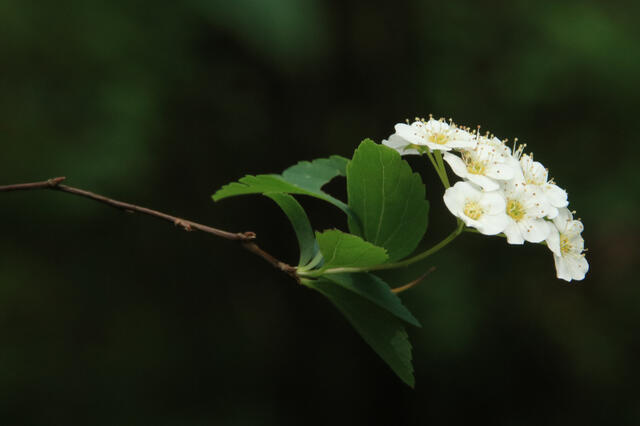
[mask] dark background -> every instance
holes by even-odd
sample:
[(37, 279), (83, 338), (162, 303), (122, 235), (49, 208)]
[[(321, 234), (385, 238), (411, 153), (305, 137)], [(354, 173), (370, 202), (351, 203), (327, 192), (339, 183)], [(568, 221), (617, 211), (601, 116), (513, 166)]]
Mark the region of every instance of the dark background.
[[(481, 124), (503, 138), (519, 137), (569, 193), (572, 207), (583, 220), (591, 270), (583, 282), (568, 284), (555, 278), (552, 255), (540, 246), (513, 247), (500, 239), (467, 234), (447, 249), (406, 273), (389, 276), (400, 284), (435, 264), (438, 270), (403, 298), (425, 327), (411, 330), (417, 379), (415, 391), (402, 384), (329, 303), (234, 244), (202, 233), (187, 233), (152, 218), (125, 214), (82, 198), (47, 191), (0, 194), (0, 425), (155, 425), (490, 424), (495, 425), (640, 424), (640, 368), (638, 257), (638, 121), (640, 94), (640, 3), (616, 1), (363, 2), (298, 0), (46, 2), (0, 1), (0, 185), (65, 175), (72, 185), (233, 231), (255, 230), (264, 248), (293, 263), (297, 247), (289, 224), (272, 201), (255, 196), (212, 202), (210, 196), (218, 187), (247, 173), (279, 172), (295, 162), (337, 154), (349, 156), (362, 138), (387, 138), (396, 122), (430, 113), (473, 126)], [(423, 174), (433, 209), (425, 247), (446, 235), (455, 223), (441, 202), (442, 188), (423, 160), (410, 161)], [(346, 224), (336, 208), (303, 198), (317, 230)], [(342, 197), (344, 180), (329, 187)]]

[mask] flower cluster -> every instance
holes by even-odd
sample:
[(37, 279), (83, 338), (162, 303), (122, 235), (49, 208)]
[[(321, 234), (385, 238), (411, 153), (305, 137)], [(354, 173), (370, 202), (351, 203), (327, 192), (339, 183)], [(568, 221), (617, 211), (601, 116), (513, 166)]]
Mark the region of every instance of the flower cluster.
[[(504, 234), (509, 244), (522, 244), (526, 241), (534, 243), (545, 243), (553, 254), (558, 278), (568, 281), (583, 279), (589, 267), (584, 255), (583, 226), (580, 220), (575, 220), (568, 208), (567, 193), (549, 178), (547, 169), (530, 154), (523, 153), (524, 145), (511, 149), (501, 140), (488, 133), (483, 135), (479, 132), (455, 125), (452, 121), (430, 119), (417, 119), (411, 124), (396, 124), (395, 133), (382, 143), (393, 148), (403, 155), (428, 155), (447, 188), (443, 197), (447, 208), (469, 228), (486, 235)], [(442, 160), (448, 164), (453, 172), (462, 180), (449, 187)]]

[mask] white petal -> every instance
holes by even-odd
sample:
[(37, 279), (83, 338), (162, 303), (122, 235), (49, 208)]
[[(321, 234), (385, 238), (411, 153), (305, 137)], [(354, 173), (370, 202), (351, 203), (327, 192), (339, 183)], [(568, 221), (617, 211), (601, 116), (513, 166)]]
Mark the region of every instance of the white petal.
[(573, 218), (571, 212), (566, 208), (560, 208), (557, 216), (553, 220), (553, 221), (557, 228), (561, 233), (564, 233), (568, 225)]
[(509, 225), (505, 228), (504, 233), (507, 238), (507, 242), (510, 244), (524, 244), (524, 239), (522, 236), (520, 229), (515, 221), (510, 221)]
[(466, 182), (457, 182), (453, 187), (462, 194), (466, 198), (470, 198), (476, 200), (480, 200), (483, 194), (483, 193), (470, 183)]
[(436, 133), (443, 133), (448, 132), (450, 128), (449, 124), (444, 121), (438, 120), (431, 118), (425, 125), (426, 130)]
[(509, 224), (509, 219), (506, 214), (502, 213), (497, 215), (490, 215), (486, 214), (481, 217), (478, 222), (479, 222), (478, 230), (483, 234), (488, 235), (496, 235), (502, 233)]
[(469, 198), (475, 200), (481, 198), (481, 193), (468, 183), (464, 182), (457, 182), (455, 185), (447, 189), (443, 197), (445, 204), (454, 216), (463, 218), (464, 205)]
[(421, 155), (417, 150), (407, 147), (410, 145), (410, 142), (396, 134), (392, 134), (388, 140), (383, 140), (382, 143), (384, 145), (394, 149), (402, 155)]
[(568, 270), (574, 280), (583, 280), (589, 268), (588, 262), (586, 260), (584, 256), (573, 257), (569, 258), (567, 262), (566, 262)]
[(559, 212), (558, 208), (552, 206), (548, 204), (547, 204), (545, 212), (547, 218), (552, 219), (556, 218)]
[(443, 197), (444, 202), (446, 206), (453, 215), (457, 217), (463, 217), (462, 213), (464, 208), (464, 196), (460, 192), (455, 190), (455, 186), (447, 189)]
[(458, 176), (462, 178), (466, 178), (468, 174), (466, 166), (461, 158), (449, 152), (445, 152), (443, 158), (449, 165), (454, 173)]
[(559, 256), (561, 255), (559, 233), (557, 229), (552, 222), (547, 222), (547, 226), (549, 227), (549, 234), (546, 240), (547, 245), (550, 250), (555, 254)]
[(524, 154), (520, 161), (523, 170), (525, 174), (527, 180), (535, 183), (536, 184), (543, 184), (547, 182), (547, 175), (548, 173), (544, 166), (539, 162), (533, 160), (532, 156)]
[(564, 233), (566, 233), (569, 237), (573, 239), (573, 238), (577, 237), (581, 239), (580, 234), (584, 231), (584, 227), (581, 221), (577, 220), (571, 220), (567, 222), (566, 223), (566, 227)]
[(481, 175), (473, 174), (469, 173), (467, 176), (467, 179), (476, 184), (480, 186), (483, 190), (488, 191), (493, 191), (499, 189), (499, 184), (493, 180), (485, 176)]
[(565, 258), (561, 256), (554, 255), (554, 259), (557, 273), (557, 278), (562, 279), (566, 281), (572, 281), (572, 276), (570, 272)]
[(448, 141), (446, 144), (438, 144), (427, 140), (423, 143), (432, 150), (437, 150), (441, 151), (446, 152), (450, 151), (453, 148), (449, 145)]
[(526, 180), (523, 171), (519, 162), (513, 157), (509, 157), (504, 163), (508, 165), (513, 171), (513, 180), (518, 183), (526, 183)]
[(566, 191), (554, 184), (547, 184), (543, 186), (543, 190), (550, 204), (554, 207), (559, 208), (566, 207), (568, 204), (568, 197)]
[(478, 221), (470, 218), (463, 213), (458, 217), (464, 222), (464, 223), (467, 227), (474, 228), (480, 230), (481, 226), (482, 226), (481, 222)]
[(545, 220), (543, 219), (531, 219), (523, 218), (519, 223), (520, 228), (523, 236), (525, 240), (534, 243), (538, 243), (543, 241), (549, 236), (550, 230)]
[(580, 234), (570, 234), (568, 235), (569, 239), (569, 243), (572, 247), (572, 251), (578, 254), (582, 253), (584, 249), (584, 240), (581, 236)]
[(514, 169), (506, 163), (497, 163), (489, 166), (486, 170), (485, 174), (489, 177), (495, 179), (503, 180), (507, 180), (512, 179), (515, 175)]
[[(540, 218), (544, 217), (547, 213), (549, 209), (546, 200), (540, 194), (539, 188), (537, 186), (529, 184), (526, 188), (526, 190), (521, 193), (521, 201), (525, 208), (527, 216), (534, 218)], [(531, 194), (536, 194), (535, 196)]]
[(447, 143), (448, 146), (455, 149), (473, 149), (476, 145), (476, 141), (474, 140), (458, 139), (453, 139)]
[(421, 145), (425, 145), (426, 141), (424, 130), (419, 128), (419, 127), (402, 123), (395, 124), (395, 130), (397, 135), (413, 144)]
[(504, 213), (506, 208), (506, 201), (502, 193), (498, 191), (494, 192), (490, 192), (484, 193), (481, 202), (480, 202), (483, 209), (487, 214), (494, 215)]

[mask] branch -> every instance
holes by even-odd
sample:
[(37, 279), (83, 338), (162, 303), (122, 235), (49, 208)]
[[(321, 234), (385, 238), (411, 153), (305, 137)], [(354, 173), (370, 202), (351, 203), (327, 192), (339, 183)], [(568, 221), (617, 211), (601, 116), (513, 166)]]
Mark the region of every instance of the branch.
[(292, 266), (280, 261), (270, 254), (261, 249), (255, 242), (256, 236), (254, 232), (233, 233), (208, 226), (180, 218), (154, 210), (132, 204), (119, 201), (87, 191), (73, 187), (61, 184), (66, 178), (64, 177), (57, 177), (45, 181), (10, 185), (0, 186), (0, 192), (6, 192), (24, 190), (45, 189), (65, 192), (94, 200), (124, 211), (130, 213), (136, 212), (151, 216), (170, 222), (188, 232), (198, 230), (207, 233), (229, 240), (240, 242), (245, 249), (269, 262), (272, 266), (298, 280), (296, 273), (296, 268)]

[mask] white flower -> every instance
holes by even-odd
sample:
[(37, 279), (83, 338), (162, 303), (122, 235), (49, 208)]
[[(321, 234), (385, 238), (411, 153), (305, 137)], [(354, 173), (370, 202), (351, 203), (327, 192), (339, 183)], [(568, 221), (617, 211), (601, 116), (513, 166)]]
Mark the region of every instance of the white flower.
[(476, 140), (473, 134), (464, 129), (458, 127), (453, 123), (448, 123), (443, 120), (436, 120), (431, 117), (428, 121), (422, 120), (415, 121), (412, 125), (401, 123), (395, 125), (396, 134), (407, 141), (411, 144), (419, 146), (425, 146), (432, 150), (448, 151), (452, 149), (472, 149), (476, 144)]
[(501, 194), (497, 192), (483, 192), (477, 189), (472, 185), (466, 182), (457, 182), (454, 186), (447, 189), (443, 197), (446, 205), (453, 215), (459, 218), (469, 227), (477, 228), (480, 233), (487, 235), (495, 235), (503, 232), (508, 224), (508, 218), (505, 212), (505, 201)]
[(550, 235), (547, 239), (547, 244), (549, 248), (554, 254), (554, 259), (558, 278), (568, 281), (584, 279), (589, 267), (588, 263), (584, 255), (584, 241), (581, 235), (584, 228), (580, 220), (574, 220), (570, 211), (566, 208), (562, 208), (553, 220), (553, 224)]
[(460, 177), (468, 180), (480, 186), (483, 190), (488, 191), (497, 190), (500, 186), (497, 181), (505, 181), (513, 178), (515, 174), (514, 165), (509, 149), (505, 146), (503, 142), (496, 138), (491, 139), (484, 137), (480, 137), (475, 148), (463, 151), (459, 157), (451, 153), (444, 153), (444, 160), (448, 163), (455, 174)]
[(509, 219), (509, 223), (504, 232), (507, 238), (508, 244), (523, 244), (525, 240), (530, 242), (537, 243), (544, 241), (549, 235), (551, 231), (549, 224), (544, 218), (546, 214), (546, 204), (539, 191), (535, 185), (528, 185), (522, 180), (517, 178), (506, 183), (504, 190), (504, 194), (506, 201), (506, 213)]
[(382, 144), (389, 147), (394, 149), (402, 155), (422, 155), (419, 151), (411, 147), (412, 144), (406, 140), (394, 133), (390, 136), (388, 140), (382, 140)]
[(520, 158), (520, 164), (524, 179), (528, 185), (536, 186), (543, 197), (547, 206), (546, 216), (552, 219), (558, 215), (558, 209), (568, 206), (568, 200), (566, 191), (554, 184), (553, 181), (548, 181), (548, 170), (539, 162), (533, 160), (533, 155), (524, 154)]

